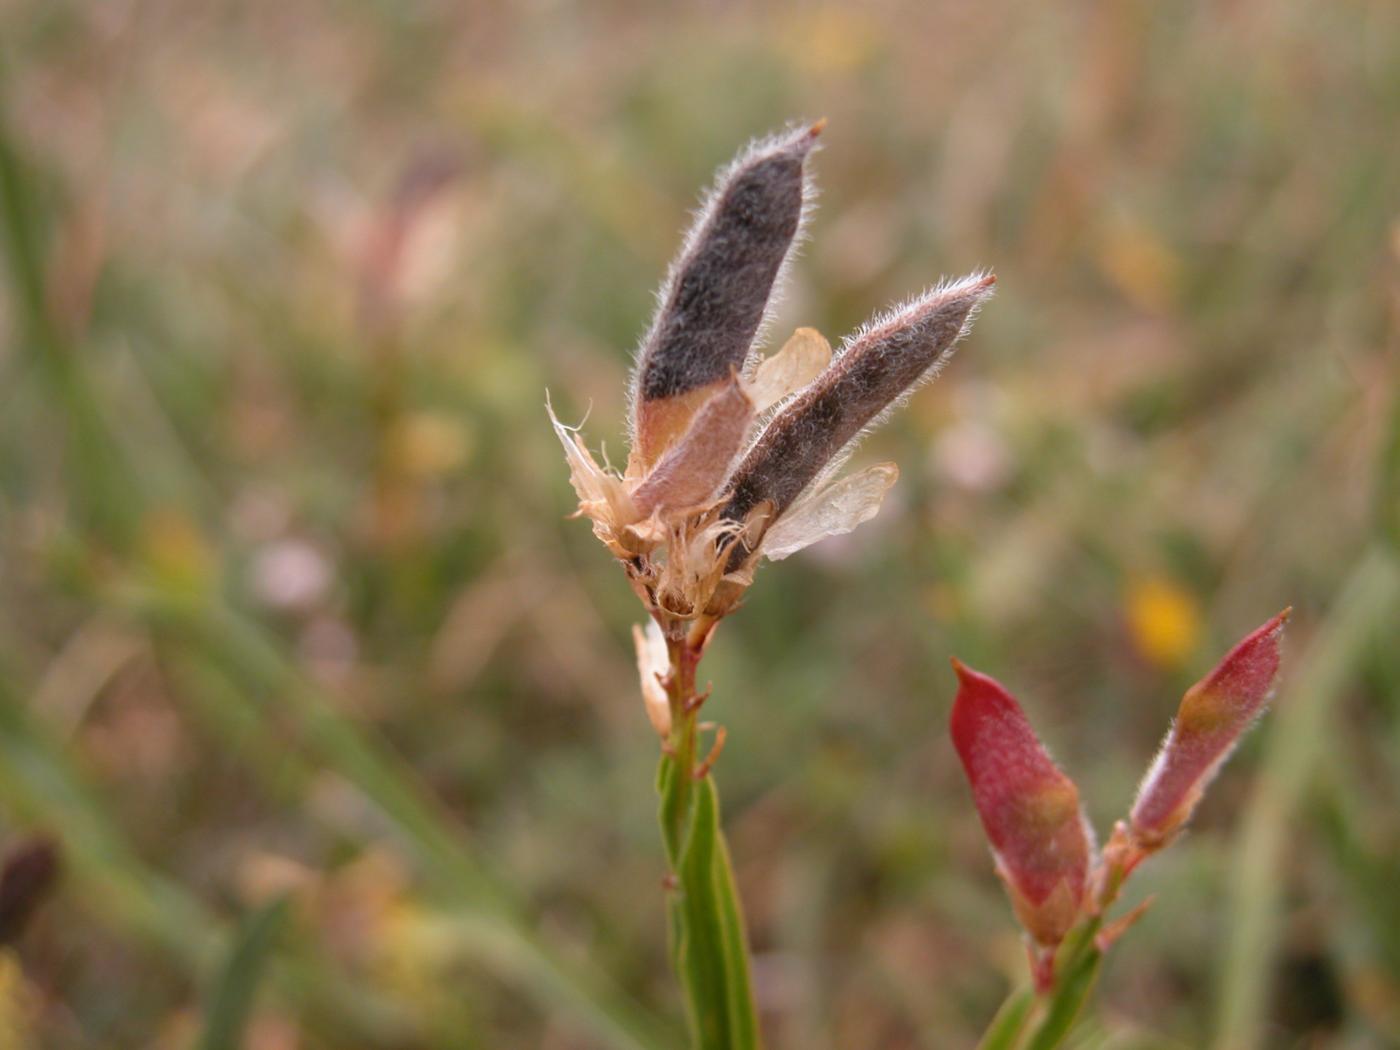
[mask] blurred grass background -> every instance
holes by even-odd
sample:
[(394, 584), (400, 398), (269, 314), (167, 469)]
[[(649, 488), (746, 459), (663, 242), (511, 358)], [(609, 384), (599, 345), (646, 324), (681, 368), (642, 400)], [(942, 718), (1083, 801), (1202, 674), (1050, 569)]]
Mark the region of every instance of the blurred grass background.
[(996, 268), (1000, 291), (946, 375), (860, 450), (857, 460), (898, 459), (904, 475), (877, 522), (761, 574), (748, 606), (721, 630), (706, 664), (730, 741), (717, 771), (753, 936), (764, 1021), (774, 1048), (969, 1047), (1024, 964), (945, 730), (953, 652), (1012, 686), (1082, 790), (1101, 833), (1123, 811), (1182, 691), (1237, 638), (1288, 603), (1296, 606), (1279, 708), (1225, 771), (1186, 840), (1144, 869), (1130, 896), (1159, 901), (1116, 952), (1080, 1047), (1383, 1047), (1400, 1045), (1400, 289), (1400, 5), (1382, 1), (1216, 3), (698, 5), (8, 1), (0, 9), (0, 845), (43, 833), (62, 844), (66, 876), (0, 971), (6, 1047), (209, 1047), (251, 961), (267, 961), (244, 1044), (252, 1048), (675, 1047), (679, 1001), (667, 969), (652, 780), (657, 747), (637, 699), (628, 629), (639, 613), (620, 574), (577, 521), (543, 395), (619, 457), (629, 358), (697, 191), (744, 140), (798, 117), (830, 119), (816, 167), (823, 200), (774, 333), (811, 323), (835, 339), (892, 299), (980, 265)]

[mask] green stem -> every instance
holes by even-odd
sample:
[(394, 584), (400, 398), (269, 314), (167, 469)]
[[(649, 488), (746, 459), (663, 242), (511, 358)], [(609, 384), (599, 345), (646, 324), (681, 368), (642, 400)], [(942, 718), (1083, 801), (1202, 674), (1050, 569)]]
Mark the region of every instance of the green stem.
[(1042, 1015), (1026, 1046), (1026, 1050), (1053, 1050), (1061, 1045), (1072, 1029), (1095, 985), (1103, 957), (1096, 940), (1101, 924), (1101, 917), (1093, 917), (1072, 932), (1058, 954), (1055, 986), (1044, 999)]
[(693, 1046), (698, 1050), (756, 1050), (760, 1045), (755, 1005), (751, 985), (747, 937), (727, 845), (721, 832), (718, 796), (714, 781), (697, 761), (698, 712), (694, 679), (702, 645), (676, 638), (670, 644), (671, 666), (667, 681), (673, 726), (659, 770), (660, 820), (671, 876), (668, 910), (673, 965), (684, 990)]
[(669, 785), (663, 789), (662, 824), (668, 860), (673, 869), (678, 865), (681, 846), (685, 837), (685, 825), (689, 816), (694, 778), (688, 774), (695, 768), (698, 710), (688, 710), (696, 693), (695, 686), (698, 657), (684, 639), (669, 641), (670, 667), (667, 683), (672, 725), (668, 746), (672, 771)]
[(1072, 931), (1057, 953), (1054, 986), (1038, 997), (1031, 988), (1025, 988), (1012, 992), (1001, 1006), (978, 1044), (978, 1050), (1054, 1050), (1062, 1044), (1073, 1028), (1096, 982), (1103, 954), (1096, 940), (1103, 921), (1095, 915)]

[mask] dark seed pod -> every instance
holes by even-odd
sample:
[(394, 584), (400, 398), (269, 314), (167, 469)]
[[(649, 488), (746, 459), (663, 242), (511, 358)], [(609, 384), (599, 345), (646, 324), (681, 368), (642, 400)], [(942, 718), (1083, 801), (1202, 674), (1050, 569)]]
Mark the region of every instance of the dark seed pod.
[[(862, 430), (939, 367), (968, 326), (969, 318), (980, 302), (989, 296), (996, 278), (977, 276), (935, 290), (894, 313), (877, 318), (849, 340), (841, 354), (807, 390), (774, 418), (734, 473), (730, 496), (721, 513), (724, 517), (742, 522), (763, 503), (769, 506), (763, 529), (776, 520)], [(730, 557), (729, 569), (738, 568), (758, 542), (752, 535), (739, 542)]]
[(633, 448), (643, 467), (650, 466), (683, 431), (694, 413), (733, 372), (742, 372), (776, 281), (801, 226), (809, 195), (803, 164), (821, 130), (821, 123), (751, 145), (719, 177), (662, 289), (658, 313), (642, 345), (634, 381)]

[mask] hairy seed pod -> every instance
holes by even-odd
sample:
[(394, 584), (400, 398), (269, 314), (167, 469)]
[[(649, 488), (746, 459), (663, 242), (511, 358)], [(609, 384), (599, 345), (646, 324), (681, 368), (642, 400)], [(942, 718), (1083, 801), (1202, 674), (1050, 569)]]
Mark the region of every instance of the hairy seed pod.
[(803, 166), (824, 124), (820, 123), (752, 144), (720, 174), (660, 292), (658, 311), (639, 354), (633, 389), (633, 456), (643, 470), (655, 463), (670, 444), (684, 432), (691, 417), (735, 371), (742, 373), (777, 279), (800, 228), (811, 196)]
[[(735, 471), (730, 496), (721, 514), (741, 523), (764, 502), (769, 508), (765, 528), (780, 516), (861, 431), (926, 377), (935, 373), (967, 328), (974, 309), (990, 295), (995, 277), (974, 276), (945, 287), (937, 288), (902, 308), (875, 319), (848, 341), (842, 353), (809, 388), (775, 417)], [(756, 544), (755, 536), (738, 543), (730, 557), (731, 571), (741, 565)]]

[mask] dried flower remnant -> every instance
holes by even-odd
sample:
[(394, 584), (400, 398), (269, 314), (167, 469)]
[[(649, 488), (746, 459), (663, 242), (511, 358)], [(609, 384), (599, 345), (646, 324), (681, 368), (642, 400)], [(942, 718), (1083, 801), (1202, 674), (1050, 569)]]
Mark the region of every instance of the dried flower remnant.
[(641, 691), (647, 715), (659, 737), (664, 740), (670, 736), (672, 721), (665, 679), (669, 663), (669, 655), (665, 639), (654, 621), (649, 621), (645, 629), (635, 624), (632, 629)]
[(1263, 711), (1274, 689), (1280, 661), (1279, 643), (1291, 611), (1286, 609), (1238, 643), (1213, 671), (1186, 691), (1174, 722), (1140, 788), (1128, 822), (1137, 846), (1148, 852), (1168, 844), (1189, 819), (1204, 790), (1238, 742)]
[(992, 847), (998, 872), (1008, 890), (1018, 916), (1042, 953), (1053, 951), (1080, 916), (1094, 852), (1092, 831), (1082, 811), (1076, 784), (1057, 767), (1037, 737), (1017, 702), (997, 681), (953, 661), (960, 685), (953, 707), (950, 724), (952, 738), (973, 791), (976, 807)]

